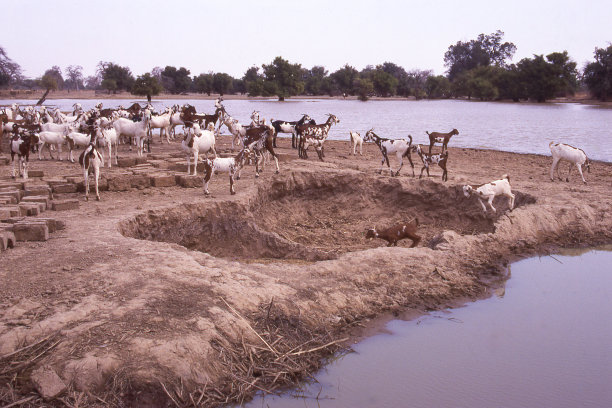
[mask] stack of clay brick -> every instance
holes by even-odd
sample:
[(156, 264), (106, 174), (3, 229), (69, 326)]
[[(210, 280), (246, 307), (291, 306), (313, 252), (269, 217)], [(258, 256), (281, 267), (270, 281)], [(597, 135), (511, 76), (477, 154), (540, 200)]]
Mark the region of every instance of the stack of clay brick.
[(40, 184), (22, 181), (0, 181), (0, 251), (14, 247), (16, 241), (45, 241), (49, 238), (49, 234), (63, 228), (63, 223), (52, 218), (43, 218), (39, 216), (48, 209), (56, 210), (78, 208), (78, 200), (70, 200), (71, 202), (52, 200), (51, 188), (46, 183)]

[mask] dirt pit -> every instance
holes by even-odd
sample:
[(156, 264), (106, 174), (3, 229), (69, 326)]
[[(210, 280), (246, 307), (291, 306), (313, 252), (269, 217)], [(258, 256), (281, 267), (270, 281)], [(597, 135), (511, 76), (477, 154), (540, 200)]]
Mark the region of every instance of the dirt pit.
[[(385, 240), (365, 240), (366, 229), (374, 227), (385, 228), (417, 218), (420, 224), (421, 246), (432, 246), (436, 236), (445, 230), (453, 230), (462, 235), (494, 232), (497, 217), (490, 214), (485, 216), (475, 198), (465, 199), (460, 186), (444, 185), (430, 181), (403, 180), (360, 175), (327, 176), (294, 173), (293, 175), (276, 177), (272, 184), (258, 189), (257, 199), (247, 205), (232, 202), (218, 203), (210, 201), (199, 204), (192, 204), (161, 212), (150, 211), (123, 222), (120, 228), (123, 235), (135, 238), (176, 243), (190, 249), (204, 252), (217, 257), (247, 261), (284, 260), (316, 261), (336, 258), (339, 254), (387, 245)], [(515, 207), (535, 203), (535, 197), (515, 191)], [(500, 215), (507, 211), (507, 198), (497, 198), (494, 203)], [(400, 241), (399, 246), (411, 246), (410, 239)]]

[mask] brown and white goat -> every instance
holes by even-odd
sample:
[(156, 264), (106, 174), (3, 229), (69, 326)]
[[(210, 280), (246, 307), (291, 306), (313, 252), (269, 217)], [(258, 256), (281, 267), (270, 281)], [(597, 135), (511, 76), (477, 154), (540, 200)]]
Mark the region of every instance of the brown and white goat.
[(454, 129), (447, 133), (433, 132), (430, 133), (426, 131), (427, 135), (428, 135), (430, 140), (429, 153), (430, 154), (435, 143), (442, 143), (442, 152), (448, 149), (448, 143), (450, 139), (453, 135), (458, 135), (459, 133), (457, 129)]
[(83, 170), (85, 186), (85, 197), (88, 202), (89, 188), (89, 174), (91, 170), (94, 173), (96, 198), (99, 202), (100, 199), (98, 186), (99, 184), (100, 167), (104, 167), (104, 162), (102, 154), (97, 149), (95, 146), (96, 142), (95, 138), (82, 153), (79, 157), (79, 163)]
[(510, 212), (514, 207), (515, 195), (511, 193), (510, 178), (507, 174), (504, 174), (500, 180), (496, 180), (486, 184), (478, 186), (465, 185), (463, 188), (464, 195), (469, 198), (474, 195), (478, 198), (479, 202), (482, 207), (484, 212), (486, 213), (485, 200), (495, 214), (497, 210), (493, 207), (492, 203), (495, 197), (501, 195), (507, 197)]
[(248, 148), (244, 148), (234, 157), (220, 158), (218, 157), (212, 160), (206, 159), (204, 162), (205, 173), (203, 186), (205, 195), (209, 195), (208, 186), (213, 173), (220, 172), (226, 172), (229, 174), (230, 190), (230, 194), (234, 195), (236, 192), (234, 186), (234, 181), (240, 179), (240, 171), (245, 164), (250, 154), (250, 150)]
[(448, 150), (441, 152), (443, 153), (433, 155), (429, 154), (423, 152), (420, 145), (417, 145), (415, 149), (421, 160), (423, 164), (419, 178), (422, 178), (423, 170), (427, 170), (427, 174), (428, 178), (430, 175), (429, 171), (432, 164), (437, 164), (443, 170), (442, 179), (443, 181), (447, 181), (448, 177), (447, 165), (448, 157)]
[(366, 239), (380, 238), (386, 240), (388, 243), (387, 247), (393, 246), (397, 246), (397, 242), (402, 239), (407, 238), (413, 240), (411, 248), (416, 247), (422, 238), (416, 234), (419, 223), (418, 219), (416, 218), (406, 224), (399, 224), (383, 230), (377, 230), (377, 228), (369, 229), (366, 233)]
[(28, 178), (28, 169), (29, 155), (32, 147), (38, 143), (38, 136), (25, 131), (19, 132), (16, 131), (10, 141), (10, 148), (11, 160), (13, 165), (12, 170), (12, 177), (16, 179), (15, 162), (15, 155), (18, 155), (19, 174), (23, 177), (24, 180)]

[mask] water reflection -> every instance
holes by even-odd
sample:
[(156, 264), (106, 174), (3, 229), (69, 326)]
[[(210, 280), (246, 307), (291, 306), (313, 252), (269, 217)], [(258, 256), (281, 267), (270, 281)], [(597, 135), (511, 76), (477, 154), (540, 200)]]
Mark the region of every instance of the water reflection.
[(381, 334), (361, 342), (354, 347), (355, 352), (330, 365), (316, 376), (317, 383), (304, 386), (302, 390), (280, 397), (258, 398), (248, 407), (459, 407), (472, 408), (501, 406), (506, 407), (583, 407), (606, 408), (612, 406), (612, 327), (609, 323), (612, 305), (609, 294), (612, 283), (612, 245), (594, 251), (570, 250), (558, 255), (528, 259), (512, 264), (512, 278), (507, 281), (504, 295), (477, 302), (455, 310), (433, 313), (410, 322), (392, 321), (386, 327), (393, 334)]

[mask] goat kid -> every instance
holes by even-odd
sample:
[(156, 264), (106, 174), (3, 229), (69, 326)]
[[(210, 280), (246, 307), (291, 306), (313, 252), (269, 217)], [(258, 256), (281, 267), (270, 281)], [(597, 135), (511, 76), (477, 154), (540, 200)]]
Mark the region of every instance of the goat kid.
[(397, 242), (402, 239), (408, 238), (412, 240), (411, 248), (416, 247), (422, 238), (416, 234), (419, 223), (418, 219), (416, 217), (415, 219), (406, 224), (401, 224), (382, 230), (377, 230), (377, 228), (369, 229), (366, 233), (366, 239), (380, 238), (386, 240), (388, 243), (387, 247), (393, 246), (397, 246)]
[(194, 164), (194, 169), (193, 176), (197, 175), (197, 167), (199, 155), (201, 153), (207, 154), (211, 151), (217, 158), (217, 154), (215, 150), (215, 144), (214, 123), (209, 123), (208, 128), (202, 132), (198, 123), (192, 123), (186, 122), (185, 127), (186, 136), (181, 145), (187, 156), (187, 174), (190, 174), (191, 158), (193, 154)]
[(352, 148), (352, 153), (354, 157), (356, 154), (356, 147), (359, 146), (359, 154), (362, 155), (362, 151), (363, 139), (358, 132), (353, 132), (351, 131), (349, 132), (350, 136), (350, 140)]
[(104, 167), (104, 162), (102, 154), (97, 149), (95, 146), (95, 141), (88, 144), (88, 146), (81, 154), (79, 157), (79, 163), (83, 170), (85, 186), (85, 197), (88, 202), (89, 188), (89, 173), (93, 170), (95, 182), (96, 200), (100, 201), (100, 199), (98, 187), (99, 183), (100, 167)]
[(457, 129), (454, 129), (447, 133), (433, 132), (430, 133), (426, 131), (427, 135), (428, 135), (430, 140), (429, 153), (431, 155), (432, 148), (435, 143), (442, 143), (442, 152), (448, 149), (448, 143), (450, 139), (453, 135), (458, 135), (459, 133)]
[(511, 193), (510, 178), (507, 174), (504, 174), (500, 180), (496, 180), (486, 184), (474, 187), (470, 185), (463, 186), (463, 190), (465, 197), (471, 197), (473, 194), (477, 197), (485, 213), (487, 210), (485, 204), (485, 200), (493, 212), (496, 213), (496, 209), (493, 207), (492, 202), (496, 196), (504, 196), (508, 198), (509, 210), (512, 211), (514, 207), (515, 195)]
[(24, 180), (28, 178), (28, 170), (29, 156), (32, 146), (38, 143), (38, 138), (35, 134), (31, 134), (26, 132), (22, 132), (14, 135), (11, 139), (10, 145), (11, 161), (13, 165), (12, 168), (12, 177), (16, 179), (15, 162), (15, 155), (18, 155), (19, 174)]
[(423, 170), (427, 170), (427, 176), (430, 177), (430, 165), (437, 164), (443, 171), (442, 178), (443, 182), (448, 180), (447, 164), (448, 156), (448, 150), (443, 151), (442, 153), (433, 155), (429, 154), (423, 152), (420, 145), (417, 145), (415, 150), (421, 159), (423, 166), (419, 178), (422, 178)]
[(554, 171), (556, 167), (558, 179), (563, 180), (559, 173), (559, 162), (563, 160), (570, 162), (568, 173), (566, 178), (566, 182), (569, 182), (569, 176), (574, 165), (576, 166), (584, 184), (587, 183), (583, 175), (582, 169), (582, 165), (584, 165), (590, 174), (590, 161), (583, 150), (563, 143), (556, 143), (551, 141), (549, 144), (553, 159), (550, 175), (551, 181), (554, 181)]
[(230, 188), (230, 194), (234, 195), (236, 192), (234, 186), (234, 181), (240, 179), (240, 172), (250, 154), (250, 150), (247, 148), (243, 148), (235, 157), (221, 158), (218, 157), (212, 160), (208, 159), (204, 161), (205, 174), (203, 188), (206, 195), (210, 194), (208, 189), (209, 183), (213, 173), (220, 172), (225, 172), (229, 174)]

